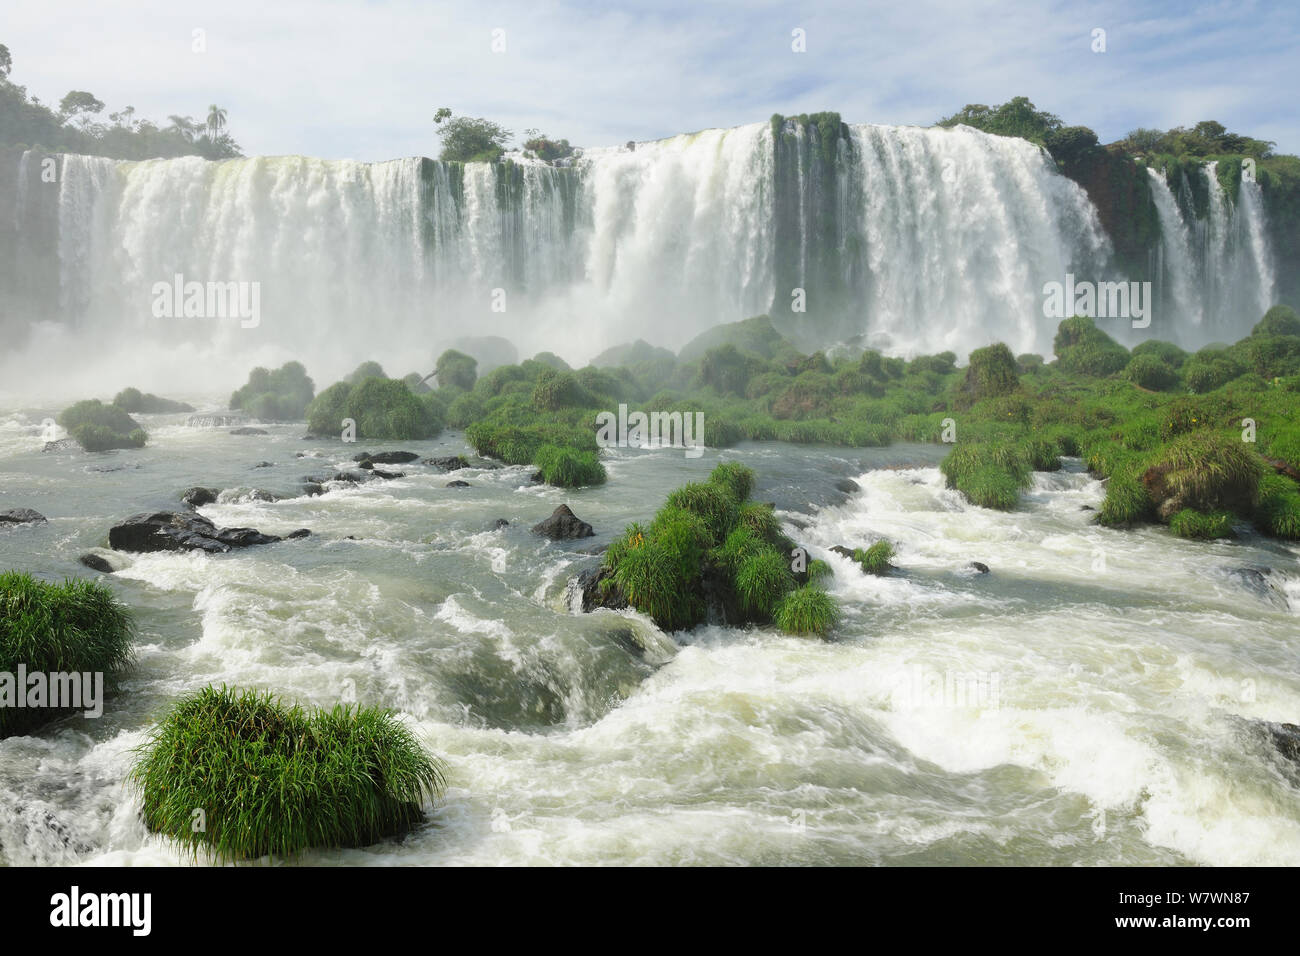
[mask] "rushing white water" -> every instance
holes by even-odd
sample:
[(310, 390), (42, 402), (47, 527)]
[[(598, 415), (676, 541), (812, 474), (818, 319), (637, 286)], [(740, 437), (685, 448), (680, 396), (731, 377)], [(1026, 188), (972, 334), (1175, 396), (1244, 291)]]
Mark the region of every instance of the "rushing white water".
[[(1083, 278), (1117, 278), (1110, 243), (1085, 192), (1030, 143), (968, 129), (850, 126), (846, 137), (791, 121), (703, 131), (636, 146), (590, 150), (568, 169), (530, 162), (462, 165), (412, 158), (372, 164), (282, 156), (209, 163), (196, 158), (135, 162), (64, 156), (54, 203), (27, 193), (14, 207), (19, 239), (53, 217), (58, 275), (30, 280), (58, 286), (26, 315), (38, 351), (67, 358), (80, 347), (90, 367), (111, 360), (119, 371), (124, 345), (143, 375), (131, 381), (156, 387), (231, 384), (214, 359), (249, 365), (300, 357), (327, 381), (370, 355), (399, 373), (428, 368), (439, 345), (466, 334), (504, 334), (526, 355), (546, 348), (580, 363), (604, 347), (642, 337), (674, 348), (712, 325), (770, 311), (779, 327), (809, 349), (858, 337), (898, 352), (968, 350), (1000, 339), (1016, 350), (1049, 353), (1056, 320), (1042, 316), (1042, 286), (1071, 272)], [(1175, 325), (1184, 338), (1237, 337), (1272, 302), (1273, 267), (1258, 184), (1244, 182), (1235, 205), (1224, 195), (1210, 166), (1204, 171), (1211, 199), (1207, 217), (1195, 221), (1186, 200), (1153, 176)], [(229, 316), (180, 319), (154, 315), (154, 286), (179, 276), (202, 283), (258, 283), (261, 315), (255, 328)], [(20, 360), (7, 380), (47, 377), (47, 370)], [(21, 190), (34, 190), (27, 156), (15, 161)], [(805, 292), (806, 313), (791, 311), (796, 288)], [(74, 343), (57, 333), (76, 327)]]
[[(572, 492), (528, 484), (528, 468), (466, 469), (469, 488), (445, 488), (447, 476), (427, 466), (404, 466), (406, 477), (271, 502), (250, 497), (252, 486), (293, 496), (302, 474), (336, 469), (348, 455), (338, 443), (303, 441), (300, 426), (271, 426), (263, 437), (178, 425), (183, 416), (147, 417), (151, 445), (106, 456), (43, 452), (39, 412), (0, 413), (0, 493), (46, 513), (49, 523), (0, 532), (0, 567), (22, 567), (48, 580), (88, 573), (76, 559), (91, 550), (120, 567), (103, 581), (138, 615), (137, 662), (98, 720), (75, 716), (0, 743), (0, 864), (181, 864), (182, 852), (143, 827), (139, 794), (126, 783), (134, 748), (177, 697), (210, 683), (267, 689), (315, 706), (346, 699), (393, 708), (448, 765), (450, 790), (417, 833), (360, 850), (309, 852), (305, 864), (712, 864), (1300, 865), (1300, 777), (1251, 720), (1297, 721), (1300, 697), (1295, 638), (1300, 600), (1300, 548), (1248, 534), (1234, 541), (1189, 542), (1158, 526), (1119, 532), (1090, 522), (1105, 490), (1073, 461), (1061, 473), (1039, 474), (1014, 513), (978, 509), (945, 487), (936, 467), (942, 445), (850, 450), (753, 443), (721, 454), (757, 469), (759, 499), (777, 501), (789, 532), (835, 569), (829, 585), (845, 616), (831, 642), (786, 636), (766, 627), (713, 627), (665, 635), (635, 612), (574, 613), (565, 584), (599, 559), (526, 531), (563, 500), (597, 529), (594, 546), (653, 514), (671, 489), (709, 473), (721, 456), (610, 450), (608, 484)], [(102, 545), (116, 517), (175, 501), (177, 490), (200, 481), (225, 490), (203, 513), (225, 526), (253, 526), (276, 534), (310, 526), (312, 537), (224, 555), (110, 553)], [(897, 573), (870, 577), (828, 549), (885, 536), (897, 546)], [(421, 454), (469, 453), (455, 435), (407, 446)], [(862, 489), (846, 500), (832, 489), (832, 475), (854, 475)]]

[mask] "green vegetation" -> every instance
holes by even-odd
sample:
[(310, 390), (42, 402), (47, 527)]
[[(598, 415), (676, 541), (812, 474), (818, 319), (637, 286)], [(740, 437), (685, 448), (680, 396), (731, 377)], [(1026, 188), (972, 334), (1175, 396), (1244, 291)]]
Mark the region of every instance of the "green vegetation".
[(246, 384), (233, 393), (229, 403), (232, 410), (243, 410), (261, 421), (299, 421), (303, 419), (315, 393), (314, 383), (301, 363), (292, 361), (273, 371), (260, 367), (253, 369)]
[(335, 383), (315, 398), (306, 410), (309, 432), (321, 436), (341, 433), (345, 418), (356, 422), (356, 439), (370, 441), (395, 440), (419, 440), (437, 437), (443, 426), (437, 393), (431, 392), (417, 397), (403, 381), (370, 376), (353, 385), (347, 381)]
[(129, 413), (156, 414), (194, 412), (194, 407), (186, 403), (171, 400), (149, 393), (142, 393), (136, 388), (126, 388), (113, 399), (112, 404)]
[(866, 549), (855, 549), (853, 553), (853, 559), (859, 563), (865, 573), (876, 575), (882, 575), (888, 572), (891, 566), (890, 562), (895, 555), (895, 549), (889, 541), (883, 539), (874, 543)]
[[(649, 615), (664, 630), (687, 629), (713, 617), (733, 623), (774, 623), (793, 634), (827, 634), (838, 616), (833, 600), (812, 582), (801, 586), (790, 566), (793, 543), (783, 534), (769, 506), (748, 501), (755, 477), (751, 469), (734, 462), (717, 465), (706, 482), (688, 484), (672, 492), (647, 529), (634, 523), (606, 552), (605, 566), (612, 586), (617, 588), (632, 606)], [(805, 575), (810, 582), (830, 572), (823, 563), (813, 561)]]
[(9, 49), (0, 43), (0, 146), (19, 145), (43, 148), (50, 151), (103, 156), (132, 160), (196, 155), (211, 159), (221, 159), (240, 156), (239, 146), (225, 130), (226, 111), (209, 106), (208, 123), (200, 123), (187, 116), (171, 115), (165, 127), (148, 120), (135, 118), (135, 107), (129, 106), (108, 115), (108, 123), (96, 118), (106, 108), (104, 103), (87, 91), (71, 90), (62, 98), (57, 109), (51, 109), (11, 80), (12, 58)]
[(438, 134), (442, 142), (442, 150), (439, 158), (445, 161), (466, 162), (496, 162), (508, 146), (513, 134), (498, 124), (486, 119), (452, 115), (452, 111), (444, 107), (436, 112), (434, 121), (439, 127)]
[(119, 448), (142, 448), (147, 440), (147, 434), (127, 412), (115, 404), (106, 405), (98, 400), (84, 400), (73, 405), (61, 412), (56, 421), (87, 451), (98, 452)]
[(477, 378), (477, 360), (457, 350), (447, 350), (438, 358), (435, 368), (436, 380), (439, 386), (452, 386), (466, 391), (473, 388)]
[(1233, 514), (1225, 511), (1217, 511), (1206, 513), (1189, 508), (1177, 512), (1170, 518), (1170, 531), (1181, 537), (1203, 540), (1232, 537)]
[[(144, 820), (149, 829), (172, 838), (197, 857), (203, 850), (219, 861), (249, 860), (266, 856), (291, 857), (311, 848), (362, 847), (405, 832), (423, 822), (423, 801), (439, 796), (446, 784), (443, 767), (388, 710), (339, 705), (328, 711), (287, 706), (270, 695), (223, 688), (208, 687), (180, 701), (153, 731), (132, 769), (131, 781), (142, 790)], [(195, 808), (203, 810), (203, 828), (195, 827)]]
[[(103, 674), (106, 687), (132, 662), (133, 621), (128, 609), (117, 602), (108, 587), (88, 580), (66, 580), (62, 585), (40, 581), (25, 573), (0, 572), (0, 672), (16, 675), (21, 663), (29, 674), (40, 672), (49, 675), (54, 673)], [(22, 733), (74, 711), (67, 709), (16, 707), (11, 699), (0, 706), (0, 738)], [(29, 687), (12, 687), (10, 692), (27, 695)], [(83, 685), (83, 701), (91, 688)]]
[(605, 470), (593, 451), (576, 451), (570, 448), (548, 444), (540, 446), (533, 456), (533, 463), (538, 468), (545, 483), (562, 487), (578, 487), (604, 483), (606, 476)]

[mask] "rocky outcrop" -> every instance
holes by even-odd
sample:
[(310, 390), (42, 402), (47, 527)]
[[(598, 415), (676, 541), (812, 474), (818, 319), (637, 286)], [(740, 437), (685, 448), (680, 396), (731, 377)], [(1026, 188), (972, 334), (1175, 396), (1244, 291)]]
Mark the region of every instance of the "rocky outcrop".
[(451, 488), (470, 487), (470, 483), (462, 480), (454, 480), (446, 483), (445, 487)]
[(550, 516), (531, 528), (532, 532), (554, 540), (571, 540), (595, 535), (591, 525), (577, 518), (567, 505), (560, 505)]
[(453, 456), (436, 457), (423, 459), (420, 463), (436, 467), (442, 471), (446, 472), (469, 468), (470, 464), (464, 456), (457, 455)]
[(31, 509), (20, 508), (0, 511), (0, 527), (22, 524), (39, 524), (48, 521), (45, 516)]
[(403, 464), (415, 461), (419, 458), (418, 454), (404, 451), (373, 453), (364, 452), (354, 456), (352, 460), (364, 467), (366, 462), (373, 464)]
[(181, 501), (193, 508), (197, 508), (214, 503), (218, 500), (218, 491), (214, 489), (196, 486), (188, 489), (181, 495)]
[(256, 436), (267, 435), (270, 433), (263, 429), (245, 426), (233, 429), (228, 433), (232, 435), (247, 436)]
[(78, 560), (83, 565), (91, 569), (102, 573), (109, 574), (114, 573), (115, 569), (106, 559), (98, 555), (92, 553), (82, 554)]
[(576, 586), (581, 593), (583, 613), (600, 608), (619, 610), (628, 607), (628, 602), (614, 580), (613, 572), (603, 565), (586, 569), (579, 573), (576, 580)]
[(113, 527), (109, 533), (109, 546), (115, 550), (146, 553), (164, 551), (188, 550), (209, 553), (226, 553), (233, 549), (277, 542), (279, 537), (262, 533), (250, 528), (219, 528), (210, 520), (199, 515), (170, 512), (153, 512), (133, 515)]

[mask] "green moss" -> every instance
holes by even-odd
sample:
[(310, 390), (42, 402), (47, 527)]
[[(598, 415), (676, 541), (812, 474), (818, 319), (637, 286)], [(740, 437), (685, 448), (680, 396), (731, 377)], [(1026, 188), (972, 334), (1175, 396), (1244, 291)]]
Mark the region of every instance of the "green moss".
[[(139, 752), (130, 779), (142, 791), (144, 821), (151, 831), (167, 835), (197, 857), (203, 851), (222, 861), (294, 856), (307, 850), (365, 846), (407, 831), (423, 822), (423, 802), (440, 794), (446, 782), (443, 767), (388, 710), (339, 705), (328, 711), (287, 706), (269, 695), (208, 687), (181, 700), (153, 731)], [(195, 827), (195, 809), (202, 810), (204, 827)]]
[[(0, 573), (0, 673), (16, 674), (21, 663), (29, 673), (102, 673), (107, 686), (131, 663), (134, 626), (131, 611), (116, 601), (111, 591), (97, 582), (70, 579), (59, 585), (37, 580), (30, 575), (13, 571)], [(0, 738), (23, 733), (73, 711), (66, 709), (0, 707)], [(26, 694), (29, 688), (21, 686), (16, 693)]]

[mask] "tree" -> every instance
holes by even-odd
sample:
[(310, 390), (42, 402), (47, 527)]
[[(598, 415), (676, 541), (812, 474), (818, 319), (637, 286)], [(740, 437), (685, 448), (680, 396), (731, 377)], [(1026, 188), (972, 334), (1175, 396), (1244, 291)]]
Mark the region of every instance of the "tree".
[(227, 111), (219, 107), (215, 104), (211, 104), (209, 108), (206, 124), (209, 134), (209, 138), (215, 141), (226, 126)]
[(469, 162), (480, 161), (497, 161), (508, 145), (514, 133), (485, 118), (451, 117), (449, 108), (441, 108), (435, 116), (435, 122), (440, 125), (439, 135), (442, 140), (443, 146), (440, 158), (447, 161)]
[(0, 43), (0, 80), (7, 80), (12, 68), (12, 58), (9, 50), (6, 45)]
[(168, 118), (170, 124), (165, 131), (181, 137), (186, 143), (192, 143), (200, 127), (198, 123), (190, 117), (172, 114)]
[(89, 115), (99, 114), (106, 105), (89, 92), (72, 90), (60, 101), (59, 108), (60, 115), (67, 121), (71, 120), (79, 116), (83, 116), (88, 120)]
[(452, 117), (452, 111), (448, 108), (444, 107), (437, 110), (434, 117), (434, 121), (436, 125)]

